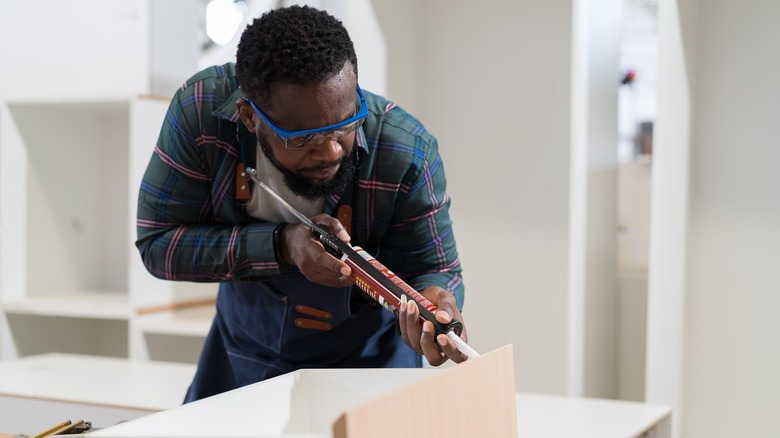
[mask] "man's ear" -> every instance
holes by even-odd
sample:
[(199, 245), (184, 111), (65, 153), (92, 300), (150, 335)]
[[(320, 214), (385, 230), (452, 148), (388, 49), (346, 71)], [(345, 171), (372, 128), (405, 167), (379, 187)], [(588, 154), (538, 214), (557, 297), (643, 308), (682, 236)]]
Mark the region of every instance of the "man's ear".
[(237, 110), (240, 118), (247, 130), (251, 132), (256, 132), (257, 121), (256, 121), (254, 109), (242, 98), (241, 98), (236, 101)]

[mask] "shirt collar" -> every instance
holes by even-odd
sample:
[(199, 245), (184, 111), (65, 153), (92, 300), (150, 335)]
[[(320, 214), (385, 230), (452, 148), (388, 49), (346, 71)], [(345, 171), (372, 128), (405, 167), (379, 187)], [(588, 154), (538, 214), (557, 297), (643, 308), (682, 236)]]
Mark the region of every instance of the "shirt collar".
[(236, 102), (244, 97), (244, 94), (240, 88), (236, 88), (233, 92), (220, 107), (217, 108), (212, 114), (217, 117), (223, 119), (228, 120), (234, 123), (238, 123), (239, 117)]
[(368, 149), (367, 142), (363, 128), (364, 125), (365, 127), (365, 121), (364, 123), (356, 132), (356, 138), (355, 142), (358, 148), (364, 151), (364, 152), (368, 152)]

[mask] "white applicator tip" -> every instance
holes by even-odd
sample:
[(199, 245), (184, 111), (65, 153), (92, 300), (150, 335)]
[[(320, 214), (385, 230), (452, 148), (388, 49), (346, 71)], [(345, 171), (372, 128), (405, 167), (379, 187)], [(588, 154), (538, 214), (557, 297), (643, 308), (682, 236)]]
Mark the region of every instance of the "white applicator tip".
[(460, 351), (465, 354), (470, 358), (475, 358), (481, 356), (473, 349), (462, 339), (453, 331), (450, 331), (446, 334), (449, 339), (453, 341), (458, 349)]

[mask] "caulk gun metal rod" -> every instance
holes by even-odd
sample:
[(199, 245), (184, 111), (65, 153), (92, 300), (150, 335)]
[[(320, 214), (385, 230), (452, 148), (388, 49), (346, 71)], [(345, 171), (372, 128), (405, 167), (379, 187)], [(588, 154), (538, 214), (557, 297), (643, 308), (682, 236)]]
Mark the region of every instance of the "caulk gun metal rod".
[(252, 180), (283, 205), (286, 209), (307, 226), (323, 234), (328, 232), (314, 223), (307, 217), (300, 212), (291, 205), (282, 197), (258, 178), (256, 169), (250, 167), (246, 167), (245, 170)]

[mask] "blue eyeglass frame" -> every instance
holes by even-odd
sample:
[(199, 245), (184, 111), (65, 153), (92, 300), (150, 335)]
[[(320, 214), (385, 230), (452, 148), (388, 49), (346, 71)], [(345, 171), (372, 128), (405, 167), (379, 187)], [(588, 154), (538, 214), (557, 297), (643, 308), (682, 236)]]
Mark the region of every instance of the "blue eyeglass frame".
[(358, 84), (357, 89), (357, 94), (360, 99), (361, 105), (359, 111), (354, 116), (335, 124), (319, 128), (304, 130), (287, 130), (276, 125), (248, 98), (244, 96), (244, 100), (248, 102), (253, 109), (276, 134), (284, 140), (288, 140), (294, 137), (305, 136), (336, 130), (338, 128), (358, 121), (367, 117), (368, 113), (365, 97), (361, 89)]

